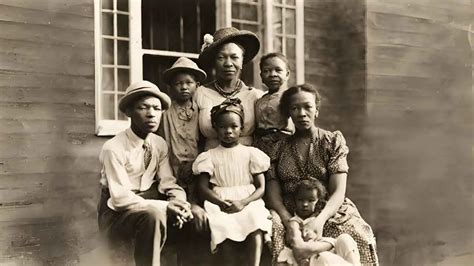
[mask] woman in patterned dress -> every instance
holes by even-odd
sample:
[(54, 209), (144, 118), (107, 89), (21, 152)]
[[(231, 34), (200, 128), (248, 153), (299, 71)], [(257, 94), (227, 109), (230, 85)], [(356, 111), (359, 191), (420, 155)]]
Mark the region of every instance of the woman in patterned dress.
[[(362, 265), (373, 265), (378, 263), (375, 245), (375, 239), (371, 228), (361, 217), (355, 205), (349, 199), (345, 197), (348, 168), (347, 160), (348, 148), (342, 133), (338, 131), (332, 132), (318, 128), (315, 124), (315, 119), (319, 116), (320, 96), (317, 90), (310, 85), (305, 84), (290, 88), (281, 96), (280, 107), (282, 114), (292, 118), (296, 129), (295, 134), (279, 142), (271, 155), (272, 164), (266, 175), (267, 188), (266, 193), (267, 205), (272, 209), (273, 223), (273, 258), (275, 263), (279, 253), (283, 248), (285, 240), (285, 228), (289, 228), (290, 219), (293, 215), (295, 210), (295, 202), (291, 195), (302, 180), (317, 179), (327, 188), (329, 195), (321, 211), (310, 224), (317, 237), (337, 237), (343, 233), (347, 233), (355, 239), (359, 249)], [(295, 256), (303, 258), (307, 255), (304, 249), (296, 250)], [(286, 238), (291, 246), (292, 235), (299, 233), (288, 230)]]

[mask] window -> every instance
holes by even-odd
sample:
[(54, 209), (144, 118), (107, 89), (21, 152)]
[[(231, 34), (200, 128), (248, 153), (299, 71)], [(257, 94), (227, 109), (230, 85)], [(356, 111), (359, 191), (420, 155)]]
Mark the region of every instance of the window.
[(100, 135), (112, 135), (121, 130), (129, 125), (128, 118), (118, 110), (118, 102), (129, 84), (130, 78), (129, 45), (130, 40), (129, 29), (129, 11), (128, 0), (104, 0), (102, 1), (95, 1), (95, 18), (96, 72), (96, 133)]
[(128, 85), (137, 80), (146, 79), (158, 85), (163, 91), (167, 91), (166, 85), (162, 83), (161, 74), (165, 69), (169, 68), (178, 57), (184, 56), (194, 60), (198, 58), (204, 34), (214, 32), (216, 28), (232, 26), (254, 32), (261, 39), (261, 50), (253, 61), (245, 66), (242, 78), (248, 84), (261, 88), (259, 61), (262, 54), (277, 51), (284, 53), (288, 58), (292, 69), (290, 84), (304, 82), (303, 7), (303, 0), (133, 0), (94, 0), (95, 10), (96, 85), (96, 134), (100, 136), (116, 134), (129, 126), (129, 119), (118, 110), (118, 102)]
[(142, 0), (141, 25), (133, 25), (142, 29), (141, 39), (142, 39), (140, 50), (143, 57), (143, 79), (148, 80), (158, 85), (161, 90), (167, 91), (166, 85), (162, 83), (161, 74), (175, 62), (179, 57), (183, 56), (197, 61), (205, 33), (211, 33), (215, 31), (215, 9), (214, 1), (204, 0), (174, 0), (170, 1)]
[(303, 0), (233, 0), (228, 8), (231, 9), (231, 25), (237, 28), (252, 31), (262, 40), (262, 46), (257, 56), (244, 70), (243, 79), (257, 87), (261, 87), (261, 81), (259, 77), (259, 61), (262, 54), (273, 52), (281, 52), (287, 56), (292, 69), (289, 84), (304, 83), (304, 46), (303, 17)]

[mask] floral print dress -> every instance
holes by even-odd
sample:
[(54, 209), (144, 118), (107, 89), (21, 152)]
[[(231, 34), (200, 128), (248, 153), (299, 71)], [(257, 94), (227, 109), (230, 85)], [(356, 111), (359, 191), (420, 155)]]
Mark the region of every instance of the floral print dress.
[[(338, 131), (332, 132), (318, 128), (312, 137), (309, 149), (309, 155), (306, 163), (300, 159), (295, 141), (296, 136), (292, 136), (279, 142), (270, 156), (272, 161), (271, 167), (266, 175), (267, 181), (273, 180), (277, 180), (280, 184), (282, 195), (284, 205), (290, 213), (294, 213), (295, 209), (295, 204), (292, 195), (300, 181), (314, 178), (319, 180), (328, 190), (329, 178), (332, 174), (348, 173), (347, 155), (349, 151), (342, 133)], [(326, 222), (323, 229), (323, 236), (336, 238), (343, 233), (349, 234), (357, 243), (361, 257), (361, 264), (368, 265), (378, 264), (375, 243), (375, 239), (371, 228), (362, 218), (353, 202), (346, 198), (337, 212), (337, 213)], [(277, 258), (284, 245), (284, 241), (285, 229), (278, 214), (272, 210), (273, 222), (273, 259)]]

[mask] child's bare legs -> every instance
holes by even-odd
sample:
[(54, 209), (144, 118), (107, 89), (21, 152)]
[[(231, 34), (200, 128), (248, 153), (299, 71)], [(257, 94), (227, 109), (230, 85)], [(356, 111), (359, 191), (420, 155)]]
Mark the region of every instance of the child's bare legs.
[(336, 240), (335, 246), (336, 254), (337, 254), (347, 261), (353, 265), (357, 266), (360, 265), (360, 256), (357, 244), (351, 236), (347, 234), (341, 234)]
[(247, 246), (248, 248), (248, 261), (247, 265), (259, 266), (262, 252), (263, 244), (263, 234), (261, 230), (257, 230), (248, 235), (246, 239), (243, 244)]

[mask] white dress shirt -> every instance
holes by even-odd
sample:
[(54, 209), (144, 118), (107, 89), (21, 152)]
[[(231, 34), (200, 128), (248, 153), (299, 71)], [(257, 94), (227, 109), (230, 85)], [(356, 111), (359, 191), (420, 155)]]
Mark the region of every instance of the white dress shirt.
[(107, 203), (108, 207), (116, 211), (131, 210), (146, 210), (153, 206), (163, 210), (167, 207), (168, 201), (159, 200), (145, 199), (135, 193), (134, 191), (147, 191), (155, 181), (159, 182), (158, 191), (166, 196), (186, 201), (186, 195), (183, 189), (176, 184), (176, 178), (173, 176), (168, 157), (168, 147), (165, 140), (159, 136), (151, 133), (146, 137), (146, 141), (152, 146), (152, 154), (151, 161), (147, 169), (145, 169), (143, 144), (145, 140), (141, 139), (129, 128), (104, 143), (100, 156), (100, 161), (102, 165), (101, 174), (101, 184), (109, 188), (110, 193), (110, 197)]

